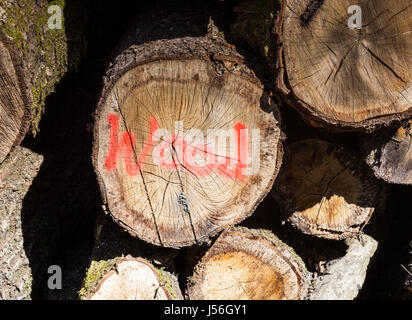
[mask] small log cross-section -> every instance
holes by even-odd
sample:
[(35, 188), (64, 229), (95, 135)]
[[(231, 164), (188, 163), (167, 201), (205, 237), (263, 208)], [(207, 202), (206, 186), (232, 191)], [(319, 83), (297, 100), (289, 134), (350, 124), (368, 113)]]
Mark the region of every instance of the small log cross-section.
[(389, 1), (384, 0), (355, 1), (351, 0), (283, 0), (277, 24), (280, 47), (278, 58), (278, 65), (282, 74), (278, 80), (279, 88), (286, 94), (290, 104), (303, 114), (313, 125), (330, 125), (343, 129), (366, 128), (391, 121), (409, 117), (412, 113), (412, 5), (410, 0)]
[(376, 176), (390, 183), (412, 185), (412, 118), (398, 128), (394, 134), (392, 128), (387, 128), (374, 132), (373, 135), (364, 139), (364, 144), (368, 153), (366, 159), (367, 164), (372, 168)]
[(290, 247), (283, 243), (268, 230), (249, 230), (240, 226), (224, 231), (195, 268), (194, 274), (190, 279), (189, 287), (187, 292), (189, 299), (194, 300), (299, 300), (306, 298), (308, 284), (308, 273), (303, 262)]
[(248, 217), (270, 189), (279, 169), (282, 154), (279, 138), (280, 133), (279, 124), (280, 118), (277, 108), (266, 95), (259, 81), (243, 62), (242, 57), (230, 45), (219, 39), (186, 37), (172, 40), (160, 40), (137, 46), (133, 45), (117, 57), (108, 72), (96, 115), (95, 133), (94, 164), (104, 199), (114, 220), (133, 235), (153, 244), (168, 247), (180, 247), (202, 242), (223, 229), (239, 222)]
[[(181, 294), (178, 286), (176, 277), (162, 270), (157, 270), (147, 261), (141, 258), (134, 258), (128, 255), (127, 257), (114, 259), (109, 261), (94, 262), (88, 270), (89, 273), (96, 273), (100, 278), (91, 285), (91, 283), (85, 283), (85, 288), (82, 293), (89, 293), (82, 299), (87, 300), (168, 300), (181, 299)], [(92, 275), (87, 275), (86, 279), (92, 279), (88, 281), (95, 279)]]
[(378, 203), (379, 193), (379, 185), (370, 169), (361, 160), (339, 147), (327, 142), (315, 139), (308, 139), (294, 143), (285, 150), (285, 163), (280, 172), (272, 194), (279, 203), (286, 218), (291, 222), (293, 226), (305, 233), (331, 239), (342, 239), (356, 235), (369, 220)]

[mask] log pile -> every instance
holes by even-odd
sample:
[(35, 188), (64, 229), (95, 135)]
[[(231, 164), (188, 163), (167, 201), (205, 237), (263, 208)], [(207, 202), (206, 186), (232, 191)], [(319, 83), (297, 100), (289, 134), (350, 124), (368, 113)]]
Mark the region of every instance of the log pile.
[[(143, 19), (135, 19), (120, 40), (107, 67), (94, 115), (92, 163), (102, 198), (102, 209), (95, 222), (94, 243), (79, 295), (81, 300), (287, 300), (354, 299), (360, 294), (379, 242), (365, 233), (375, 216), (387, 213), (385, 200), (391, 185), (408, 188), (412, 182), (412, 7), (409, 0), (400, 0), (395, 3), (381, 0), (359, 1), (354, 6), (351, 1), (281, 0), (241, 0), (229, 11), (238, 17), (225, 24), (224, 31), (210, 18), (207, 25), (194, 14), (145, 12)], [(50, 41), (30, 34), (37, 31), (34, 18), (23, 31), (7, 20), (0, 37), (0, 179), (3, 173), (1, 163), (20, 142), (30, 127), (36, 131), (45, 99), (66, 70), (67, 45), (64, 31), (53, 33), (53, 54), (32, 48)], [(269, 198), (279, 207), (278, 227), (270, 230), (246, 227), (248, 219)], [(326, 258), (314, 255), (319, 244), (329, 248), (337, 256)], [(408, 299), (411, 289), (410, 266), (406, 266), (408, 274), (402, 289)], [(6, 1), (5, 12), (9, 17), (19, 0)], [(42, 0), (32, 3), (35, 14), (46, 9)], [(14, 297), (10, 292), (2, 293), (0, 269), (0, 297)], [(24, 31), (24, 42), (10, 36)], [(150, 17), (159, 17), (160, 24), (146, 23)], [(25, 16), (24, 9), (17, 9), (17, 16)]]
[(189, 299), (194, 300), (300, 300), (306, 298), (309, 281), (309, 274), (303, 262), (292, 249), (283, 243), (268, 230), (251, 230), (237, 227), (223, 232), (196, 267), (193, 275), (190, 279), (190, 283), (187, 293)]

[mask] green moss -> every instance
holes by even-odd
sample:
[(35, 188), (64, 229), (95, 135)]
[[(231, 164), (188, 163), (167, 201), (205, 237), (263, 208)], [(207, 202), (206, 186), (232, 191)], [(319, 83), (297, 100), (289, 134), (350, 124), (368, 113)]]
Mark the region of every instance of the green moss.
[[(33, 71), (34, 73), (31, 82), (32, 87), (31, 92), (31, 111), (32, 117), (31, 126), (31, 130), (34, 135), (38, 132), (38, 126), (41, 116), (44, 111), (44, 105), (46, 97), (53, 92), (56, 84), (67, 70), (68, 59), (67, 54), (67, 41), (63, 22), (63, 29), (50, 30), (47, 25), (49, 17), (47, 10), (50, 5), (57, 5), (64, 9), (65, 4), (65, 0), (56, 0), (49, 3), (45, 1), (27, 0), (18, 0), (17, 2), (9, 3), (4, 0), (0, 0), (0, 5), (5, 11), (5, 17), (0, 30), (9, 37), (21, 54), (21, 59), (26, 62), (32, 59), (34, 54), (39, 56), (38, 60), (40, 64), (38, 69)], [(34, 36), (35, 40), (30, 39), (30, 47), (27, 39), (27, 35)], [(40, 7), (37, 3), (41, 3)]]
[(111, 269), (115, 264), (118, 258), (113, 258), (115, 259), (96, 261), (92, 261), (91, 265), (88, 270), (81, 289), (79, 292), (79, 299), (83, 299), (88, 296), (91, 292), (96, 286), (103, 275)]
[(30, 292), (32, 287), (33, 278), (31, 274), (30, 274), (28, 278), (25, 282), (23, 290), (26, 292)]
[[(38, 125), (44, 110), (44, 104), (47, 96), (54, 91), (54, 86), (67, 71), (67, 41), (64, 28), (64, 20), (62, 21), (63, 29), (50, 30), (47, 26), (49, 16), (46, 9), (39, 12), (35, 20), (35, 27), (38, 49), (43, 50), (44, 63), (41, 67), (41, 70), (33, 83), (32, 92), (32, 120), (31, 129), (34, 136), (38, 131)], [(63, 10), (65, 4), (64, 0), (55, 0), (48, 5), (59, 5)]]
[[(1, 31), (13, 39), (16, 47), (22, 50), (27, 51), (27, 47), (26, 42), (25, 35), (28, 25), (27, 20), (22, 10), (19, 6), (8, 5), (4, 0), (0, 0), (0, 5), (3, 9), (5, 13), (5, 18), (4, 22), (1, 27)], [(24, 7), (27, 7), (26, 0), (23, 0)]]
[(171, 294), (173, 299), (176, 298), (176, 294), (173, 288), (172, 281), (165, 271), (163, 267), (159, 269), (157, 268), (156, 268), (158, 275), (159, 280), (161, 285), (166, 287), (166, 288), (170, 294)]

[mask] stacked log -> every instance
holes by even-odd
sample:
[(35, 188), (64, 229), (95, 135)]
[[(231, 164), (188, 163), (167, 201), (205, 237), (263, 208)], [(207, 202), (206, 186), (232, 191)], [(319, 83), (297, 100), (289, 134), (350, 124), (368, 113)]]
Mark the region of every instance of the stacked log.
[(169, 274), (166, 274), (162, 271), (158, 271), (147, 261), (141, 258), (135, 258), (128, 256), (110, 261), (103, 265), (101, 262), (91, 265), (87, 275), (87, 279), (97, 272), (101, 278), (91, 287), (91, 283), (86, 283), (86, 288), (92, 288), (90, 292), (83, 300), (174, 300), (177, 296), (176, 292), (178, 290), (177, 280)]
[(397, 184), (412, 185), (412, 119), (407, 120), (401, 126), (393, 128), (387, 128), (371, 134), (364, 138), (364, 149), (366, 153), (366, 163), (370, 166), (377, 177), (389, 183)]
[(108, 71), (96, 114), (94, 163), (103, 197), (113, 218), (134, 236), (157, 245), (176, 248), (204, 242), (220, 231), (245, 219), (270, 190), (281, 164), (280, 121), (279, 112), (252, 71), (246, 66), (241, 55), (222, 39), (205, 36), (153, 41), (142, 45), (131, 45), (117, 57)]
[[(400, 0), (395, 3), (381, 0), (360, 2), (361, 7), (348, 1), (272, 0), (253, 2), (239, 1), (234, 11), (238, 16), (227, 39), (210, 18), (205, 35), (182, 35), (181, 31), (188, 27), (173, 16), (159, 26), (151, 24), (143, 33), (134, 23), (121, 40), (106, 73), (95, 113), (93, 163), (103, 201), (103, 212), (96, 220), (94, 245), (79, 297), (83, 300), (232, 300), (236, 299), (259, 300), (356, 299), (365, 280), (369, 264), (377, 248), (377, 241), (363, 233), (375, 212), (382, 210), (386, 183), (410, 185), (412, 165), (412, 86), (412, 33), (412, 7), (409, 0)], [(10, 19), (30, 18), (20, 0), (0, 1), (6, 18), (0, 13), (2, 28), (0, 34), (0, 182), (5, 178), (7, 186), (0, 194), (10, 196), (8, 175), (18, 163), (6, 158), (12, 148), (18, 145), (28, 130), (36, 131), (46, 97), (67, 69), (67, 45), (64, 30), (39, 32), (38, 21), (44, 21), (45, 0), (29, 2), (34, 13), (25, 25)], [(275, 199), (285, 219), (293, 225), (287, 238), (274, 230), (250, 229), (238, 225), (251, 215), (269, 193)], [(318, 134), (313, 136), (304, 130), (297, 139), (286, 140), (278, 107), (296, 109), (300, 115)], [(318, 257), (311, 262), (309, 244), (314, 239), (333, 249), (337, 243), (346, 247), (344, 254), (324, 261)], [(229, 38), (241, 43), (245, 43), (267, 59), (259, 64), (271, 77), (263, 79), (241, 48), (235, 47)], [(336, 130), (343, 136), (349, 131), (362, 141), (354, 150), (344, 147), (334, 139)], [(178, 266), (189, 257), (196, 262), (188, 277)], [(410, 265), (404, 287), (408, 298), (411, 290)], [(363, 11), (355, 20), (347, 12)], [(11, 241), (0, 235), (0, 245)], [(0, 297), (13, 297), (8, 291)], [(175, 23), (180, 30), (173, 33)], [(5, 278), (0, 276), (0, 287)]]
[(125, 231), (113, 222), (107, 215), (99, 214), (96, 220), (94, 246), (81, 290), (79, 292), (79, 299), (85, 300), (182, 300), (182, 295), (174, 271), (174, 260), (177, 255), (176, 250), (169, 250), (153, 246), (133, 238)]
[(50, 4), (46, 1), (28, 1), (14, 0), (10, 1), (2, 0), (0, 4), (0, 129), (0, 163), (7, 156), (11, 149), (20, 143), (30, 128), (33, 133), (38, 132), (38, 125), (43, 111), (46, 97), (53, 91), (56, 84), (67, 70), (68, 59), (67, 54), (67, 41), (63, 22), (61, 26), (53, 24), (51, 29), (48, 23), (51, 16), (48, 12), (48, 8), (53, 5), (61, 9), (61, 22), (63, 18), (63, 1), (54, 1)]
[[(287, 146), (284, 164), (275, 182), (281, 162), (282, 154), (279, 112), (258, 78), (246, 64), (245, 58), (223, 39), (213, 24), (208, 26), (209, 33), (203, 37), (180, 37), (169, 40), (146, 41), (142, 44), (131, 36), (123, 39), (116, 57), (106, 74), (96, 114), (95, 130), (94, 165), (105, 205), (111, 217), (133, 236), (160, 247), (179, 248), (203, 243), (223, 231), (196, 267), (186, 293), (188, 299), (297, 299), (318, 298), (333, 289), (322, 287), (323, 293), (309, 294), (308, 283), (313, 276), (295, 252), (269, 232), (230, 227), (247, 218), (271, 189), (285, 216), (299, 231), (314, 236), (337, 240), (348, 239), (352, 246), (343, 260), (329, 264), (337, 277), (357, 252), (365, 251), (363, 257), (353, 262), (351, 271), (363, 268), (362, 276), (348, 282), (348, 289), (335, 291), (337, 299), (354, 299), (364, 279), (368, 263), (376, 248), (376, 243), (362, 234), (372, 215), (382, 203), (382, 187), (361, 157), (331, 142), (315, 139), (298, 140)], [(297, 110), (309, 124), (333, 130), (371, 130), (411, 115), (408, 97), (410, 93), (409, 46), (407, 31), (410, 22), (396, 24), (400, 36), (392, 36), (393, 27), (385, 26), (395, 13), (409, 18), (409, 8), (403, 0), (393, 7), (382, 1), (377, 4), (384, 13), (378, 16), (375, 10), (369, 10), (362, 30), (337, 30), (348, 20), (346, 3), (300, 2), (284, 0), (267, 6), (273, 14), (267, 15), (247, 1), (242, 1), (235, 11), (248, 16), (248, 7), (269, 19), (263, 24), (267, 31), (272, 22), (278, 42), (278, 54), (269, 53), (273, 39), (265, 33), (261, 39), (246, 40), (268, 58), (275, 56), (278, 70), (276, 85), (282, 99)], [(200, 136), (204, 137), (209, 129), (234, 129), (235, 151), (228, 140), (223, 149), (215, 149), (215, 140), (195, 140)], [(260, 132), (259, 138), (242, 144), (240, 130), (255, 129)], [(244, 170), (252, 157), (260, 165), (248, 176)], [(237, 36), (246, 30), (238, 19), (233, 29)], [(389, 45), (394, 37), (401, 51), (397, 56)], [(386, 93), (382, 94), (382, 80), (376, 75), (384, 75)], [(227, 160), (210, 162), (210, 155)], [(253, 148), (259, 145), (258, 158), (254, 157)], [(246, 158), (242, 150), (252, 151)], [(256, 274), (255, 265), (262, 269)]]
[(369, 221), (380, 199), (379, 184), (367, 166), (358, 158), (343, 148), (331, 143), (317, 139), (306, 139), (294, 143), (285, 149), (285, 160), (274, 188), (272, 194), (280, 204), (285, 218), (295, 227), (304, 233), (330, 239), (342, 239), (356, 236)]
[(293, 249), (282, 242), (268, 230), (257, 230), (235, 227), (222, 233), (196, 267), (194, 273), (190, 279), (189, 287), (187, 291), (188, 298), (192, 300), (304, 300), (308, 291), (309, 275), (303, 262)]
[(410, 117), (412, 113), (411, 103), (412, 91), (411, 51), (412, 47), (411, 35), (412, 17), (409, 0), (398, 1), (394, 4), (384, 0), (359, 2), (355, 9), (360, 13), (357, 23), (350, 25), (353, 19), (348, 11), (354, 3), (350, 1), (284, 0), (277, 18), (276, 33), (279, 39), (279, 52), (277, 58), (277, 64), (280, 71), (278, 78), (278, 86), (291, 106), (295, 108), (313, 125), (328, 127), (337, 130), (372, 129), (380, 125)]

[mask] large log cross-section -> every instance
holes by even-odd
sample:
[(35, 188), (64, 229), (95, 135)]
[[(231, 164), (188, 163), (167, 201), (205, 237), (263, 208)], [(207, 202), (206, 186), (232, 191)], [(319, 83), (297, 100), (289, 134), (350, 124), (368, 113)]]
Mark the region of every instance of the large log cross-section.
[(96, 116), (94, 163), (103, 195), (113, 218), (133, 235), (153, 244), (170, 247), (180, 247), (202, 242), (223, 229), (241, 221), (252, 213), (254, 209), (271, 188), (279, 168), (281, 156), (279, 140), (279, 112), (264, 92), (260, 82), (243, 62), (242, 56), (223, 40), (206, 37), (188, 38), (169, 40), (159, 40), (138, 46), (134, 45), (119, 55), (108, 72)]

